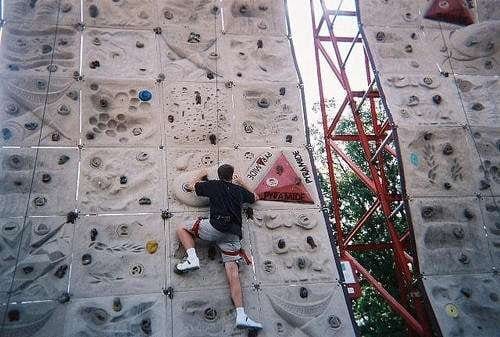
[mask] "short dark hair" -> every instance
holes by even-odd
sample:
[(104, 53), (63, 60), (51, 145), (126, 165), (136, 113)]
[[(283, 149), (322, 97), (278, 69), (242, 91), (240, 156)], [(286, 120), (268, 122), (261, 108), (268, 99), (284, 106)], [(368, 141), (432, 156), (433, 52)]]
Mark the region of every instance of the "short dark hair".
[(226, 164), (224, 164), (220, 166), (217, 171), (220, 180), (225, 180), (229, 181), (232, 180), (234, 171), (234, 167), (232, 165)]

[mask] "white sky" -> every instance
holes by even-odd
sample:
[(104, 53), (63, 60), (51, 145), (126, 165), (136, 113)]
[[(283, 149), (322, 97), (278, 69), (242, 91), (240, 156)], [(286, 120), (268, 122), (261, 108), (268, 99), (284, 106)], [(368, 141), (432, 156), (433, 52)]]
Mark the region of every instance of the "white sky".
[[(319, 113), (313, 114), (311, 109), (313, 104), (319, 101), (318, 87), (312, 30), (310, 4), (310, 0), (288, 0), (288, 8), (292, 32), (292, 37), (294, 44), (297, 60), (303, 80), (308, 117), (311, 124), (320, 122), (321, 117)], [(357, 44), (352, 53), (347, 64), (346, 70), (350, 73), (351, 86), (353, 90), (363, 90), (366, 86), (365, 82), (364, 61), (361, 45)], [(326, 99), (333, 97), (339, 105), (343, 99), (345, 93), (334, 77), (333, 73), (328, 70), (328, 65), (322, 61), (321, 66), (323, 75), (323, 83)], [(356, 17), (337, 17), (335, 24), (335, 34), (345, 36), (354, 36), (357, 32), (357, 22)], [(344, 0), (341, 9), (346, 10), (355, 10), (354, 0)], [(342, 56), (345, 58), (351, 45), (350, 43), (343, 43), (340, 47)], [(326, 1), (328, 9), (338, 9), (339, 0)], [(329, 43), (323, 42), (324, 45), (333, 57), (333, 49)], [(317, 17), (321, 11), (319, 8), (315, 10)], [(327, 35), (327, 31), (321, 33), (321, 35)], [(314, 0), (315, 5), (320, 1)]]

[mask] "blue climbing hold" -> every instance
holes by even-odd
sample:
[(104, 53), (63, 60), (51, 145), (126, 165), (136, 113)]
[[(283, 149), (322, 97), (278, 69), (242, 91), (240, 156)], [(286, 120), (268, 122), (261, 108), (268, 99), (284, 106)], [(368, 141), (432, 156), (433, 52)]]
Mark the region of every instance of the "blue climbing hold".
[(12, 138), (12, 132), (11, 130), (7, 128), (3, 128), (2, 131), (2, 136), (4, 140), (10, 140), (8, 139)]
[(419, 158), (417, 154), (415, 153), (411, 153), (410, 158), (410, 162), (416, 167), (420, 166), (419, 165)]
[(152, 96), (152, 93), (150, 91), (146, 90), (141, 90), (139, 93), (139, 99), (142, 101), (147, 101), (151, 100)]

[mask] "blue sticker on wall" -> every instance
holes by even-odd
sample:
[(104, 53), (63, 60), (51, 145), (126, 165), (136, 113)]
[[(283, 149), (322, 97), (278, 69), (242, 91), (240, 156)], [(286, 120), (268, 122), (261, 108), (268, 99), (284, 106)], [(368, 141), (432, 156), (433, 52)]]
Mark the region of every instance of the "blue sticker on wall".
[(7, 128), (3, 128), (2, 131), (2, 137), (4, 140), (8, 140), (13, 137), (11, 130)]
[(417, 167), (418, 165), (419, 167), (419, 159), (417, 154), (415, 153), (411, 153), (410, 158), (410, 160), (411, 164), (412, 164)]

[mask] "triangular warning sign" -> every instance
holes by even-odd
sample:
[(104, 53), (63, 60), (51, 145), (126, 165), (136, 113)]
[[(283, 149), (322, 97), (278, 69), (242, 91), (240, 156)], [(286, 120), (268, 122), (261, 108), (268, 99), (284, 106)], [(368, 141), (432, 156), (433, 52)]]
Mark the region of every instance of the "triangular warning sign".
[(283, 153), (276, 161), (269, 171), (259, 184), (255, 190), (255, 192), (261, 200), (300, 203), (314, 203), (307, 189), (304, 185), (302, 181), (286, 158)]
[(446, 22), (454, 24), (466, 26), (474, 23), (473, 17), (470, 11), (466, 8), (463, 0), (433, 0), (430, 6), (427, 10), (424, 16), (425, 18), (433, 20)]

